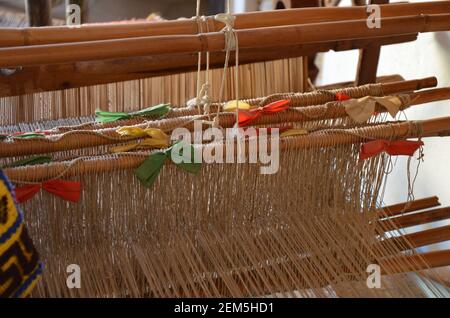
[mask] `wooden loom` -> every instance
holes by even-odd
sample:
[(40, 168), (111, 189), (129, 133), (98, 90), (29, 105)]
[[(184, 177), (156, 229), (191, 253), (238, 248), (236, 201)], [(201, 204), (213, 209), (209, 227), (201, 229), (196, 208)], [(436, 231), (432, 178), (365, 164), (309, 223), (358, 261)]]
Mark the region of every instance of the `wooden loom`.
[[(371, 30), (365, 26), (365, 8), (318, 8), (237, 15), (235, 26), (240, 48), (239, 62), (250, 63), (289, 57), (291, 61), (272, 62), (269, 72), (258, 70), (264, 64), (250, 64), (242, 80), (258, 81), (263, 72), (269, 81), (285, 66), (292, 74), (280, 80), (281, 85), (258, 90), (241, 86), (242, 98), (256, 109), (281, 100), (290, 100), (290, 108), (279, 113), (263, 115), (251, 124), (256, 127), (288, 127), (303, 130), (301, 134), (281, 137), (280, 173), (269, 177), (259, 175), (259, 167), (252, 164), (205, 164), (198, 176), (189, 176), (175, 165), (165, 165), (152, 189), (144, 188), (130, 171), (158, 152), (150, 149), (111, 154), (109, 147), (146, 140), (146, 135), (124, 136), (118, 133), (119, 128), (159, 129), (167, 134), (182, 126), (193, 131), (193, 120), (209, 120), (214, 117), (221, 128), (232, 127), (236, 122), (236, 113), (223, 111), (218, 89), (210, 91), (213, 103), (197, 107), (177, 107), (172, 106), (164, 116), (135, 116), (110, 123), (95, 123), (93, 117), (78, 118), (95, 112), (92, 106), (74, 109), (74, 92), (90, 91), (85, 86), (185, 72), (197, 68), (197, 52), (210, 52), (211, 67), (223, 67), (225, 40), (223, 25), (208, 17), (200, 26), (194, 20), (141, 24), (84, 26), (79, 29), (59, 28), (0, 30), (0, 67), (12, 71), (0, 81), (3, 127), (0, 154), (7, 175), (17, 187), (39, 185), (55, 179), (76, 180), (83, 184), (81, 200), (73, 205), (43, 191), (23, 205), (24, 211), (47, 211), (26, 215), (27, 224), (48, 269), (34, 296), (78, 297), (219, 296), (241, 297), (271, 295), (320, 296), (422, 296), (426, 293), (413, 283), (408, 273), (450, 265), (449, 250), (419, 254), (414, 248), (450, 239), (448, 227), (403, 236), (402, 227), (448, 218), (448, 210), (405, 214), (421, 206), (422, 200), (378, 211), (377, 206), (388, 158), (380, 154), (361, 163), (358, 156), (361, 145), (374, 140), (390, 141), (449, 135), (450, 118), (442, 118), (413, 122), (386, 122), (383, 115), (373, 116), (370, 123), (355, 123), (346, 111), (349, 101), (336, 98), (343, 95), (363, 105), (364, 96), (378, 97), (376, 113), (387, 112), (381, 101), (393, 97), (400, 101), (399, 109), (450, 98), (450, 88), (422, 90), (438, 85), (435, 78), (372, 84), (364, 86), (321, 90), (305, 93), (307, 68), (304, 62), (292, 58), (320, 51), (363, 48), (372, 43), (391, 44), (415, 39), (417, 33), (450, 30), (450, 1), (431, 3), (382, 5), (382, 28)], [(63, 263), (78, 263), (84, 270), (86, 288), (79, 290), (67, 290)], [(373, 263), (381, 265), (387, 289), (371, 290), (360, 286), (367, 278), (366, 267)], [(15, 167), (13, 163), (37, 155), (51, 156), (53, 162)], [(53, 101), (43, 109), (28, 93), (69, 89), (76, 90), (45, 93)], [(205, 152), (228, 145), (223, 141), (193, 145)], [(421, 280), (435, 296), (445, 296), (432, 282), (419, 275), (413, 279)], [(108, 105), (111, 112), (144, 108), (140, 97), (138, 103), (124, 109), (124, 105)], [(230, 81), (225, 99), (231, 99), (240, 84)], [(183, 98), (182, 106), (195, 95), (197, 87), (193, 84)], [(153, 85), (189, 77), (159, 77)], [(219, 86), (222, 70), (210, 78), (213, 85)], [(128, 85), (111, 84), (125, 93)], [(139, 93), (144, 95), (144, 80), (138, 83)], [(26, 110), (12, 109), (15, 101)], [(31, 119), (35, 123), (19, 124), (22, 119)], [(31, 138), (23, 138), (23, 133), (35, 133)], [(391, 232), (401, 233), (391, 239)]]

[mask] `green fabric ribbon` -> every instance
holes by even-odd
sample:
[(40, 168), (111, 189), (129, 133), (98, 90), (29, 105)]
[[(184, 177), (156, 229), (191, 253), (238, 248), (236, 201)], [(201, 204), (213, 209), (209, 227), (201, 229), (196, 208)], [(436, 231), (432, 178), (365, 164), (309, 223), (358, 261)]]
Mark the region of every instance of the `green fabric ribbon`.
[(41, 138), (45, 138), (46, 136), (46, 135), (42, 133), (30, 132), (31, 133), (26, 133), (14, 135), (6, 135), (0, 134), (0, 141), (3, 141), (9, 138), (16, 139), (28, 139)]
[(49, 163), (52, 161), (52, 158), (48, 156), (36, 156), (34, 157), (28, 158), (21, 160), (15, 162), (5, 166), (4, 168), (13, 168), (27, 166), (37, 165)]
[(15, 139), (30, 139), (41, 138), (45, 138), (46, 136), (45, 134), (37, 133), (26, 133), (24, 134), (12, 136)]
[(154, 106), (141, 110), (134, 112), (127, 113), (123, 112), (110, 112), (98, 110), (96, 112), (96, 121), (100, 123), (109, 123), (114, 122), (120, 120), (125, 120), (130, 119), (134, 117), (147, 116), (164, 117), (170, 110), (170, 104), (159, 104), (161, 105)]
[(163, 152), (158, 152), (151, 154), (135, 172), (136, 175), (145, 187), (150, 188), (154, 183), (159, 175), (161, 170), (167, 159), (172, 158), (172, 152), (177, 150), (180, 145), (179, 154), (183, 159), (181, 163), (175, 163), (179, 167), (189, 173), (196, 174), (200, 171), (201, 167), (201, 163), (194, 163), (194, 147), (190, 144), (190, 153), (184, 153), (184, 148), (182, 143), (178, 142)]

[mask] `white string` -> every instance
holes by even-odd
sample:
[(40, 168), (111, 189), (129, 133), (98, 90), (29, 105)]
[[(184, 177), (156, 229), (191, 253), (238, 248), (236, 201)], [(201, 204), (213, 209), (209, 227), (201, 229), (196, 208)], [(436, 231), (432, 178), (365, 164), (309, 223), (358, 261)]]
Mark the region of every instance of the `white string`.
[(232, 50), (235, 50), (235, 76), (234, 81), (236, 93), (235, 100), (236, 98), (236, 127), (238, 127), (239, 120), (238, 116), (239, 108), (239, 50), (238, 37), (236, 32), (234, 28), (235, 21), (235, 17), (231, 13), (231, 9), (230, 0), (227, 0), (227, 13), (223, 14), (217, 14), (215, 17), (216, 20), (221, 22), (225, 24), (225, 26), (222, 30), (225, 36), (225, 47), (226, 53), (224, 66), (220, 89), (219, 94), (219, 101), (217, 110), (216, 119), (219, 116), (223, 102), (224, 89), (227, 72), (229, 65), (230, 56)]
[[(201, 72), (202, 56), (202, 52), (198, 52), (198, 66), (197, 70), (196, 89), (197, 87), (196, 94), (197, 92), (196, 97), (192, 99), (187, 102), (187, 106), (191, 108), (196, 107), (198, 110), (200, 115), (201, 111), (201, 101), (200, 97), (201, 89)], [(197, 0), (196, 5), (196, 14), (195, 19), (197, 23), (198, 31), (199, 34), (203, 33), (203, 27), (200, 18), (201, 0)]]
[[(203, 92), (202, 103), (203, 101), (204, 107), (204, 114), (209, 114), (210, 112), (211, 98), (210, 100), (209, 93), (210, 85), (209, 81), (210, 63), (210, 51), (206, 52), (206, 62), (205, 79), (205, 83), (203, 84), (201, 92)], [(203, 16), (202, 18), (206, 25), (206, 32), (208, 33), (210, 32), (209, 28), (209, 24), (207, 22), (206, 17)]]
[[(188, 101), (187, 106), (191, 108), (197, 107), (200, 116), (202, 113), (201, 109), (203, 106), (203, 114), (205, 115), (210, 113), (211, 99), (209, 95), (210, 85), (209, 81), (210, 63), (210, 52), (206, 52), (206, 59), (205, 82), (201, 85), (201, 74), (202, 56), (202, 52), (198, 52), (198, 57), (197, 82), (197, 93), (196, 97)], [(206, 32), (210, 33), (209, 26), (206, 16), (200, 16), (200, 6), (201, 0), (197, 0), (196, 17), (195, 16), (198, 26), (199, 34), (203, 34), (203, 23), (207, 24), (206, 25)], [(202, 121), (205, 123), (214, 125), (214, 121)]]

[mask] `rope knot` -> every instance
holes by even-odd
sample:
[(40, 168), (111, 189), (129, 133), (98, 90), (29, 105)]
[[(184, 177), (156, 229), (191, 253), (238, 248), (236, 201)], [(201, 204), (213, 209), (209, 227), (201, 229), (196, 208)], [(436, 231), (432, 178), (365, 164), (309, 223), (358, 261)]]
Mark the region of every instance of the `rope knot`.
[(222, 13), (215, 16), (215, 20), (216, 20), (225, 24), (225, 26), (222, 30), (223, 33), (224, 31), (225, 37), (225, 42), (226, 50), (235, 50), (236, 48), (236, 33), (234, 29), (235, 21), (236, 17), (233, 15), (229, 13)]
[(200, 106), (201, 104), (202, 103), (200, 98), (196, 97), (197, 98), (193, 98), (187, 101), (187, 107), (191, 109), (195, 108)]
[(216, 20), (225, 24), (225, 29), (224, 27), (223, 31), (232, 31), (234, 28), (236, 18), (234, 15), (227, 13), (221, 13), (216, 15), (215, 16), (215, 20)]
[(210, 108), (211, 102), (210, 104), (209, 98), (208, 100), (204, 101), (206, 100), (203, 101), (204, 105), (204, 114), (210, 114), (211, 112)]
[(212, 124), (212, 127), (215, 128), (221, 128), (220, 124), (220, 120), (219, 116), (215, 116), (217, 117), (214, 117)]

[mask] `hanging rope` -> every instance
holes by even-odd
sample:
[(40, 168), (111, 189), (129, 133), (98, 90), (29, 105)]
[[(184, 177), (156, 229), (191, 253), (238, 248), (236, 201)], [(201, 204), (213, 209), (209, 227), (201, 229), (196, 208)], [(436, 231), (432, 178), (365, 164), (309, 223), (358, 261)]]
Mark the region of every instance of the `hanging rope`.
[[(201, 88), (202, 90), (201, 81), (201, 74), (202, 56), (202, 52), (198, 52), (198, 65), (197, 69), (196, 88), (197, 88), (196, 93), (196, 97), (192, 99), (187, 102), (187, 106), (191, 108), (196, 107), (198, 110), (199, 114), (201, 114), (201, 110), (202, 102), (200, 97), (201, 95)], [(198, 33), (198, 34), (202, 34), (203, 33), (203, 29), (202, 20), (200, 14), (201, 4), (201, 0), (197, 0), (196, 7), (196, 16), (192, 18), (195, 19), (197, 23)]]
[(234, 83), (236, 91), (236, 97), (235, 95), (236, 105), (236, 128), (239, 124), (239, 57), (239, 50), (238, 39), (237, 34), (234, 28), (235, 20), (235, 16), (232, 15), (231, 12), (230, 0), (227, 0), (227, 13), (223, 14), (217, 14), (215, 17), (216, 20), (225, 24), (225, 26), (222, 30), (225, 36), (225, 47), (226, 53), (223, 73), (220, 87), (219, 100), (216, 117), (214, 121), (216, 124), (218, 121), (218, 117), (223, 107), (223, 95), (225, 83), (231, 52), (233, 50), (235, 50), (235, 74)]

